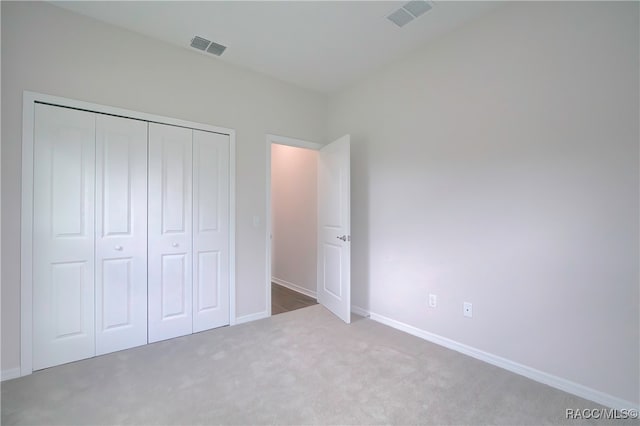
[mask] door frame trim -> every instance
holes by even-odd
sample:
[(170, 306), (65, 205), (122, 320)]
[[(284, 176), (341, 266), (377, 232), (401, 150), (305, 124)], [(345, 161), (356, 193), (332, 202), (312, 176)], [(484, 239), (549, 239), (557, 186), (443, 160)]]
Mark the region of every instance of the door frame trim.
[(41, 103), (140, 120), (229, 135), (230, 141), (229, 164), (229, 310), (230, 325), (236, 325), (236, 192), (236, 131), (231, 129), (120, 108), (29, 91), (23, 91), (22, 159), (21, 220), (21, 271), (20, 286), (21, 290), (20, 359), (20, 376), (30, 375), (33, 371), (33, 201), (34, 143), (35, 103)]
[(272, 144), (284, 145), (289, 146), (314, 150), (318, 151), (325, 145), (308, 141), (279, 135), (267, 134), (266, 137), (266, 206), (265, 227), (266, 231), (265, 235), (266, 257), (265, 280), (266, 300), (266, 306), (263, 317), (270, 317), (272, 314), (271, 303), (272, 305), (271, 294), (271, 265), (272, 255), (271, 244), (272, 228), (271, 205), (271, 174), (272, 170), (271, 163), (272, 162), (271, 149)]

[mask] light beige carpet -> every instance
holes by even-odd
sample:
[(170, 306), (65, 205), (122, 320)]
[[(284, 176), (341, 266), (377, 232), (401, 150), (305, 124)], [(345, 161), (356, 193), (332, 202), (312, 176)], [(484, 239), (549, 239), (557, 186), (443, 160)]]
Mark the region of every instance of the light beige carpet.
[(585, 422), (565, 419), (565, 408), (597, 408), (600, 406), (395, 330), (368, 319), (358, 318), (350, 325), (344, 324), (319, 304), (251, 323), (214, 330), (47, 369), (25, 377), (2, 383), (2, 424), (55, 425), (137, 424), (141, 425), (180, 424), (487, 424), (581, 424)]

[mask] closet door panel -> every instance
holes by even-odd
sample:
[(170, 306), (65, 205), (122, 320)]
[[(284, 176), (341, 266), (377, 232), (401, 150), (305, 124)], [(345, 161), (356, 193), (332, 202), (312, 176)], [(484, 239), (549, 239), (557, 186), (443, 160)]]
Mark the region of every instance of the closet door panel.
[(34, 206), (33, 251), (33, 368), (36, 370), (93, 356), (95, 352), (94, 339), (94, 272), (95, 114), (87, 112), (41, 104), (35, 104), (34, 150)]
[(194, 332), (229, 325), (229, 144), (229, 136), (215, 133), (193, 130), (193, 225), (193, 305), (194, 309), (193, 322)]
[(187, 288), (192, 285), (186, 281), (189, 275), (187, 269), (186, 255), (183, 253), (178, 254), (161, 254), (161, 279), (162, 283), (161, 288), (161, 298), (162, 302), (161, 309), (161, 318), (166, 319), (174, 317), (184, 317), (189, 315), (187, 308), (186, 298)]
[(141, 345), (147, 343), (147, 122), (98, 114), (96, 118), (96, 351), (98, 355)]
[(192, 333), (192, 171), (192, 129), (149, 123), (149, 192), (148, 231), (149, 279), (148, 324), (149, 342), (157, 341)]

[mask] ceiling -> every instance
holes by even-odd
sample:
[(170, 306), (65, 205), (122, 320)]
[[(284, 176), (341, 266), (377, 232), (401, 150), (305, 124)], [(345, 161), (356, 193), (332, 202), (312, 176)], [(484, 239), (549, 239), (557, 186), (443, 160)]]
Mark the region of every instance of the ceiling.
[[(480, 15), (497, 6), (497, 2), (472, 1), (468, 2), (431, 2), (432, 9), (400, 28), (385, 18), (407, 1), (297, 1), (293, 2), (245, 1), (51, 1), (54, 5), (188, 49), (194, 53), (207, 55), (214, 61), (219, 60), (257, 71), (299, 86), (323, 92), (332, 92), (354, 83), (357, 79), (378, 68), (402, 57), (440, 35)], [(226, 46), (226, 50), (220, 58), (189, 47), (190, 41), (196, 35)]]

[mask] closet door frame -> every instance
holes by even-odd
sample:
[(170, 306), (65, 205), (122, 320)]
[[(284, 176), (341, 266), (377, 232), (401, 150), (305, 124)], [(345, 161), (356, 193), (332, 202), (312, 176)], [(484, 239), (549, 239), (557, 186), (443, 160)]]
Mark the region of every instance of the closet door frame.
[(236, 325), (236, 279), (235, 256), (236, 233), (235, 229), (236, 207), (236, 141), (235, 130), (231, 129), (119, 108), (28, 91), (23, 91), (22, 164), (21, 231), (21, 357), (20, 377), (33, 373), (33, 220), (34, 170), (34, 141), (35, 107), (37, 103), (76, 109), (156, 123), (164, 124), (229, 135), (229, 293), (230, 325)]

